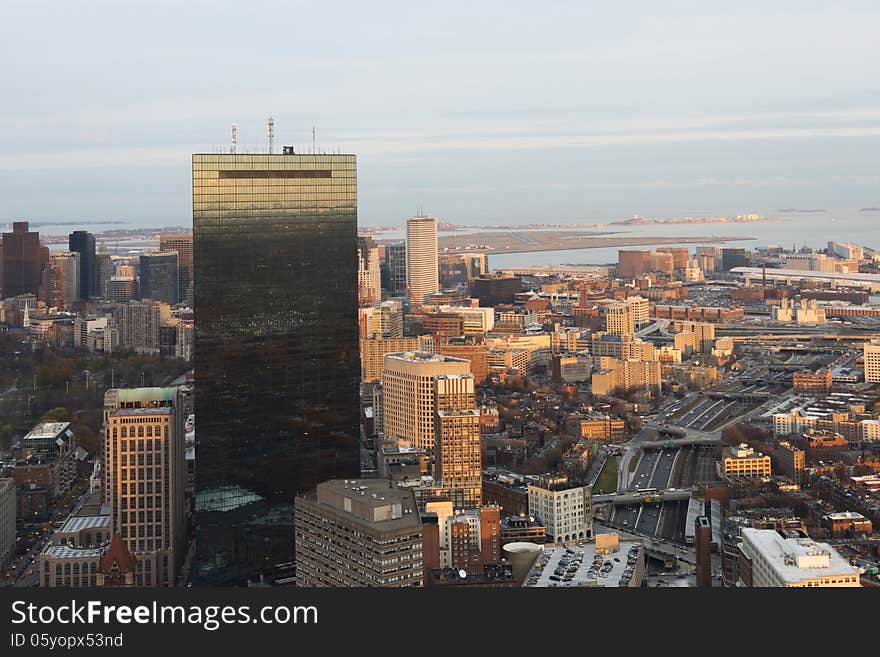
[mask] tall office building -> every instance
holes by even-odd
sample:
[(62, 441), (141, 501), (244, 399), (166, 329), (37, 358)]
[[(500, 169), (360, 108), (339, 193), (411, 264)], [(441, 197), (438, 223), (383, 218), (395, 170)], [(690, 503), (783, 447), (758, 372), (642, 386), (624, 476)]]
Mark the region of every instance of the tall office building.
[(866, 383), (880, 383), (880, 340), (873, 340), (863, 344), (863, 357), (864, 379)]
[(119, 329), (119, 336), (120, 346), (124, 349), (131, 349), (140, 354), (160, 355), (160, 328), (170, 317), (170, 306), (162, 302), (147, 300), (145, 301), (130, 301), (120, 304), (116, 311), (116, 322)]
[(0, 266), (2, 270), (0, 277), (3, 283), (2, 298), (9, 298), (28, 293), (39, 294), (43, 269), (44, 259), (48, 262), (48, 254), (42, 252), (39, 237), (39, 233), (30, 231), (28, 222), (14, 222), (12, 232), (2, 234), (3, 256)]
[(104, 452), (103, 456), (105, 496), (110, 508), (112, 532), (120, 536), (137, 561), (136, 582), (138, 586), (173, 586), (178, 582), (179, 570), (186, 547), (184, 492), (186, 482), (184, 398), (178, 388), (139, 388), (135, 389), (112, 389), (105, 392), (104, 413)]
[(381, 276), (379, 258), (379, 250), (374, 240), (368, 237), (359, 237), (358, 242), (358, 298), (360, 307), (376, 307), (381, 300)]
[(406, 225), (406, 281), (411, 303), (418, 305), (423, 304), (426, 296), (438, 292), (439, 286), (438, 239), (437, 221), (434, 217), (426, 216), (419, 216), (408, 219)]
[(636, 277), (651, 270), (651, 250), (618, 250), (618, 276), (628, 278)]
[(96, 244), (94, 235), (86, 231), (74, 231), (69, 234), (69, 251), (79, 253), (79, 264), (78, 279), (79, 295), (81, 299), (86, 300), (97, 296), (96, 270)]
[(722, 271), (729, 271), (737, 267), (747, 267), (749, 263), (745, 248), (722, 248), (721, 257)]
[(382, 285), (391, 297), (405, 296), (407, 283), (406, 273), (407, 269), (406, 248), (406, 244), (403, 240), (399, 242), (385, 244), (385, 258), (382, 268)]
[(360, 420), (357, 291), (357, 210), (356, 157), (352, 155), (296, 155), (286, 146), (283, 154), (197, 154), (193, 156), (193, 204), (196, 337), (194, 363), (200, 382), (196, 398), (198, 467), (195, 474), (196, 544), (193, 578), (197, 583), (233, 586), (265, 574), (269, 579), (286, 576), (294, 559), (294, 497), (331, 478), (354, 478), (360, 474), (359, 427)]
[(113, 264), (111, 256), (107, 252), (105, 243), (102, 241), (99, 246), (96, 255), (96, 286), (95, 295), (102, 299), (108, 299), (109, 289), (109, 283), (114, 274), (115, 268)]
[(607, 333), (615, 335), (632, 335), (635, 331), (634, 307), (626, 303), (616, 303), (610, 305), (605, 309), (606, 329)]
[(164, 302), (170, 305), (176, 305), (179, 299), (178, 294), (179, 283), (178, 278), (178, 254), (174, 252), (160, 252), (140, 255), (140, 282), (139, 286), (141, 298)]
[(438, 375), (471, 375), (471, 396), (473, 396), (473, 383), (469, 361), (425, 352), (386, 353), (382, 375), (384, 433), (386, 437), (403, 441), (432, 453), (435, 443), (436, 380)]
[(55, 252), (50, 255), (50, 274), (49, 278), (51, 289), (51, 301), (49, 305), (61, 308), (66, 308), (74, 304), (82, 297), (80, 289), (81, 276), (81, 254), (76, 252)]
[(4, 566), (9, 558), (13, 555), (16, 543), (16, 486), (14, 480), (7, 478), (0, 478), (0, 566)]
[(378, 479), (344, 480), (321, 482), (314, 491), (296, 497), (295, 536), (297, 570), (296, 585), (303, 587), (421, 587), (423, 578), (423, 529), (415, 498), (412, 492), (388, 486), (387, 482)]
[(193, 234), (168, 234), (160, 235), (159, 252), (177, 252), (178, 258), (178, 302), (182, 302), (187, 296), (187, 292), (193, 282)]

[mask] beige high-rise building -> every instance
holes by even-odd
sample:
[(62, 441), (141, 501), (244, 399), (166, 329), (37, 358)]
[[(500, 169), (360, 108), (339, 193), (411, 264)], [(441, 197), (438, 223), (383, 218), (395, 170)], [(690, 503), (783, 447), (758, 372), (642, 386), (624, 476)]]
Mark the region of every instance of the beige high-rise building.
[(390, 486), (382, 479), (345, 480), (335, 479), (318, 484), (315, 491), (295, 497), (295, 537), (296, 585), (302, 587), (420, 587), (423, 583), (423, 528), (413, 492)]
[(864, 374), (865, 381), (869, 383), (880, 383), (880, 340), (873, 340), (870, 342), (865, 343), (863, 348)]
[(77, 302), (80, 296), (79, 281), (80, 253), (76, 252), (68, 252), (55, 252), (50, 255), (51, 287), (51, 304), (60, 308), (66, 308)]
[(751, 563), (752, 587), (861, 587), (859, 571), (851, 565), (829, 544), (816, 542), (808, 538), (785, 538), (780, 532), (770, 529), (755, 529), (746, 527), (742, 529), (742, 541), (739, 549)]
[(615, 335), (626, 335), (633, 334), (635, 330), (635, 322), (632, 305), (625, 303), (616, 303), (608, 306), (605, 310), (606, 326), (606, 332)]
[(386, 354), (402, 352), (415, 352), (423, 350), (425, 346), (434, 340), (430, 335), (423, 338), (387, 338), (377, 337), (360, 339), (361, 374), (362, 383), (374, 383), (381, 379)]
[(416, 305), (424, 304), (426, 295), (434, 294), (439, 291), (439, 269), (437, 221), (434, 217), (426, 216), (419, 216), (407, 219), (406, 230), (406, 280), (411, 302)]
[(630, 391), (644, 390), (654, 394), (659, 394), (661, 390), (661, 366), (659, 360), (647, 361), (627, 359), (621, 360), (609, 357), (599, 357), (596, 364), (597, 369), (592, 373), (591, 384), (593, 395), (611, 395), (615, 390)]
[(381, 300), (381, 280), (379, 248), (375, 241), (368, 237), (358, 237), (358, 298), (360, 307), (376, 307)]
[(105, 395), (105, 442), (103, 460), (105, 479), (105, 496), (110, 508), (112, 532), (119, 534), (137, 560), (137, 582), (139, 586), (175, 586), (186, 543), (184, 496), (186, 479), (184, 411), (182, 394), (175, 388), (140, 388), (136, 389), (110, 389)]
[[(436, 420), (435, 459), (434, 477), (439, 486), (450, 493), (456, 508), (480, 508), (482, 501), (482, 479), (480, 433), (480, 411), (475, 408), (452, 408), (438, 408)], [(472, 386), (473, 379), (470, 375), (469, 379)]]
[[(386, 353), (382, 377), (384, 434), (386, 438), (404, 441), (433, 453), (435, 442), (435, 420), (437, 393), (437, 377), (445, 375), (457, 375), (471, 377), (471, 395), (473, 395), (473, 381), (468, 360), (422, 352)], [(441, 394), (448, 395), (456, 394), (454, 384), (443, 385)]]

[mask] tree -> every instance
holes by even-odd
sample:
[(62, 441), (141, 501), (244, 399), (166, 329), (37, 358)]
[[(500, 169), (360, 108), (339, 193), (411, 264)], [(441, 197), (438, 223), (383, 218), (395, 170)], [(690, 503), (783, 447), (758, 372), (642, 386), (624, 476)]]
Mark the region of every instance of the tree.
[(11, 446), (13, 430), (12, 426), (8, 424), (4, 424), (0, 429), (0, 450), (8, 450)]
[(76, 436), (77, 444), (91, 454), (96, 454), (99, 447), (99, 438), (93, 430), (88, 426), (84, 424), (78, 424), (71, 428)]
[(47, 422), (70, 422), (70, 415), (68, 410), (63, 407), (56, 407), (46, 412), (39, 420), (40, 423)]

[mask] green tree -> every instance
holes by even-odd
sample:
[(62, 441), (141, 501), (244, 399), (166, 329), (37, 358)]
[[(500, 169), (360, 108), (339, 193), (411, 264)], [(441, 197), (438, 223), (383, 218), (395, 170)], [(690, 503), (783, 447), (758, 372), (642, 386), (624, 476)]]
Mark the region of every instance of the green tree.
[(40, 422), (70, 422), (70, 413), (65, 407), (57, 407), (48, 411), (40, 418)]
[(13, 430), (12, 426), (8, 424), (4, 424), (0, 429), (0, 450), (8, 450), (11, 446)]
[(78, 445), (91, 454), (96, 454), (99, 446), (99, 437), (90, 427), (84, 424), (77, 424), (71, 428), (75, 434), (76, 440)]

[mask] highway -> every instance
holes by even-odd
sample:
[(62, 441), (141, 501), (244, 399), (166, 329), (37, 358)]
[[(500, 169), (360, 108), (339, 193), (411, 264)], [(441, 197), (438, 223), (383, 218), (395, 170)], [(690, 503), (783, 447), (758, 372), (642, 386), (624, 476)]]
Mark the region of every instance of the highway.
[(659, 490), (663, 490), (667, 487), (672, 469), (679, 452), (678, 448), (664, 448), (660, 454), (654, 473), (650, 481), (649, 487)]

